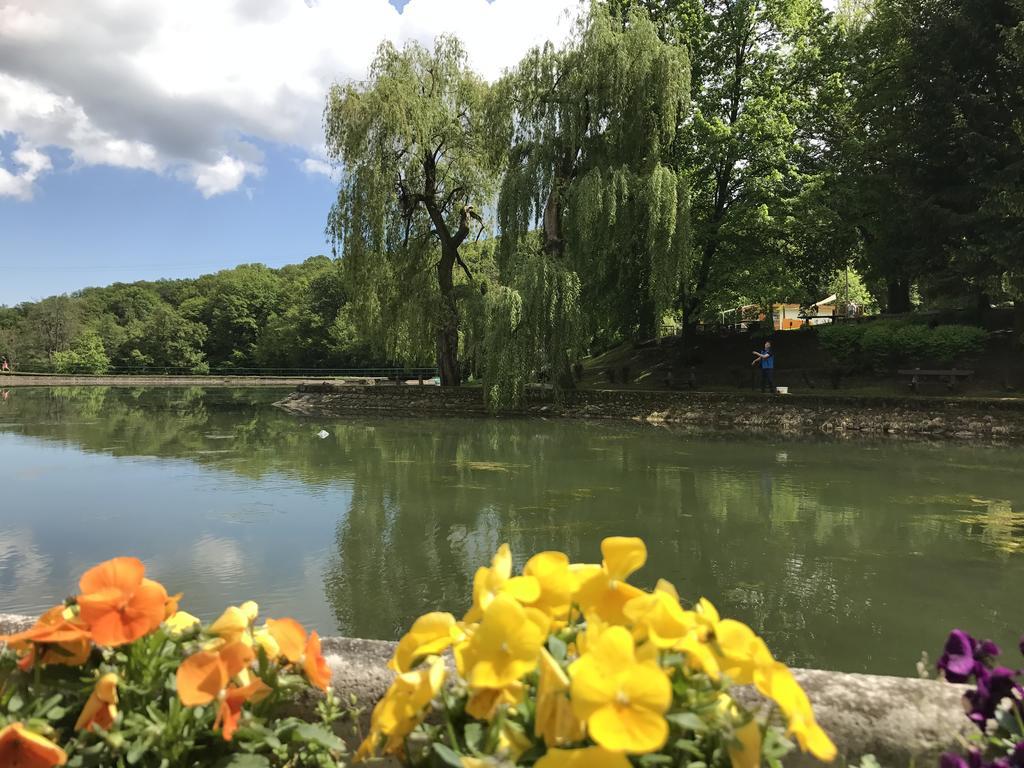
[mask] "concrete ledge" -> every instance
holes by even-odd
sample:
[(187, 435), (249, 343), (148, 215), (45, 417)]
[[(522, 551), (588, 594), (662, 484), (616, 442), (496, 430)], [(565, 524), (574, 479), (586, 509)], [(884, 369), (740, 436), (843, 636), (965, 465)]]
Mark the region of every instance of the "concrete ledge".
[[(940, 752), (956, 747), (958, 739), (970, 733), (973, 727), (965, 716), (961, 703), (964, 687), (939, 681), (810, 670), (793, 670), (812, 701), (817, 718), (836, 743), (842, 757), (851, 764), (866, 754), (874, 754), (886, 768), (935, 765)], [(390, 685), (392, 674), (385, 666), (395, 647), (393, 642), (332, 637), (323, 639), (323, 652), (332, 671), (334, 688), (346, 701), (352, 696), (364, 710), (362, 727), (366, 729), (369, 711)], [(22, 629), (31, 622), (25, 617), (0, 614), (0, 632), (7, 633)], [(763, 707), (766, 703), (752, 688), (737, 690), (737, 698), (750, 707)], [(786, 763), (793, 766), (815, 766), (816, 760), (795, 752)]]

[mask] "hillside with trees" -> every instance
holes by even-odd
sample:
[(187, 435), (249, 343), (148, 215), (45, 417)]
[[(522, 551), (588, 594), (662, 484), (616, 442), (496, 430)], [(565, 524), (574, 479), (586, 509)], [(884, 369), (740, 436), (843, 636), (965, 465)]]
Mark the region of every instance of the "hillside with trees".
[(206, 373), (211, 370), (356, 367), (378, 363), (356, 333), (350, 304), (336, 261), (319, 255), (295, 265), (274, 269), (258, 264), (249, 264), (192, 279), (121, 283), (0, 309), (0, 347), (18, 370), (99, 373), (111, 371)]

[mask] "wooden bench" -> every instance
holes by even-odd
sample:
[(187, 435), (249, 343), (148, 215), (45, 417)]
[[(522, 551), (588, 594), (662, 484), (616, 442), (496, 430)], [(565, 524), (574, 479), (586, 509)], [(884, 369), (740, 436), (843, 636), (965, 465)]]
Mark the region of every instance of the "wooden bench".
[(948, 389), (952, 391), (960, 380), (965, 380), (973, 377), (974, 371), (953, 369), (947, 370), (933, 370), (916, 368), (912, 369), (899, 370), (897, 375), (910, 377), (909, 387), (913, 391), (918, 391), (920, 382), (924, 379), (937, 379), (945, 381)]

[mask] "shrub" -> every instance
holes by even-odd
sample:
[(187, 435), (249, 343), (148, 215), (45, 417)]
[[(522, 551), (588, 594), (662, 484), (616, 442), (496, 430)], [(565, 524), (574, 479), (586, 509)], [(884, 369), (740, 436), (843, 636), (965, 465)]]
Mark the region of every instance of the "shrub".
[[(790, 746), (778, 726), (767, 726), (730, 695), (731, 684), (751, 684), (777, 704), (799, 746), (821, 760), (833, 760), (837, 750), (815, 720), (809, 700), (787, 667), (774, 659), (762, 639), (741, 622), (720, 618), (712, 603), (702, 598), (693, 610), (684, 610), (673, 587), (662, 580), (651, 594), (630, 585), (625, 579), (645, 563), (646, 549), (641, 539), (614, 537), (602, 541), (602, 565), (572, 565), (562, 552), (542, 552), (528, 560), (521, 575), (513, 576), (510, 547), (502, 544), (491, 563), (474, 574), (472, 606), (462, 621), (440, 611), (419, 617), (400, 641), (388, 666), (398, 675), (372, 713), (371, 730), (356, 755), (359, 760), (383, 753), (402, 756), (411, 766), (464, 766), (534, 765), (538, 768), (599, 765), (608, 768), (665, 765), (756, 768), (763, 763), (777, 768)], [(442, 657), (451, 652), (451, 666)]]
[[(290, 619), (268, 620), (263, 628), (255, 630), (256, 603), (228, 608), (214, 624), (205, 627), (193, 616), (177, 608), (180, 595), (169, 597), (163, 586), (144, 577), (144, 566), (135, 558), (116, 558), (90, 569), (80, 578), (80, 595), (46, 612), (31, 629), (1, 638), (6, 646), (0, 656), (0, 765), (188, 767), (206, 765), (270, 768), (274, 766), (337, 766), (345, 746), (328, 728), (341, 712), (329, 688), (330, 672), (321, 654), (319, 638)], [(328, 692), (318, 707), (319, 725), (286, 715), (299, 696), (314, 687)], [(22, 763), (10, 757), (31, 752), (35, 761)]]
[(851, 364), (857, 361), (860, 351), (860, 342), (865, 326), (842, 323), (834, 323), (829, 325), (820, 327), (817, 331), (820, 344), (836, 362), (843, 364)]
[(854, 365), (874, 369), (890, 368), (903, 364), (931, 364), (948, 365), (981, 353), (988, 333), (979, 327), (958, 325), (941, 325), (933, 328), (917, 323), (880, 320), (863, 324), (835, 324), (818, 329), (819, 342), (835, 362), (845, 365)]
[(100, 336), (94, 331), (87, 331), (76, 339), (69, 350), (55, 352), (52, 357), (53, 366), (56, 372), (64, 373), (103, 374), (109, 369), (109, 359), (106, 354)]
[(969, 359), (982, 353), (989, 334), (983, 329), (975, 326), (953, 325), (939, 325), (932, 330), (930, 340), (929, 357), (939, 362), (950, 363), (959, 358)]
[(873, 368), (881, 368), (892, 364), (896, 345), (896, 324), (884, 321), (876, 321), (865, 326), (860, 343), (864, 364)]

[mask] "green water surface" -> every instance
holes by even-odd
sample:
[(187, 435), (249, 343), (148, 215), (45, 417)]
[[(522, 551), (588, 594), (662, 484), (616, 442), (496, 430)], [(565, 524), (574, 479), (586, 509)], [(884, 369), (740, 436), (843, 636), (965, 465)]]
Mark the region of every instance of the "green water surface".
[(578, 561), (599, 561), (599, 541), (609, 534), (642, 535), (651, 550), (648, 564), (634, 579), (643, 587), (668, 577), (686, 598), (709, 597), (722, 612), (754, 625), (780, 658), (794, 665), (911, 675), (923, 649), (935, 656), (950, 628), (959, 626), (1013, 647), (1024, 628), (1024, 449), (913, 443), (690, 436), (662, 428), (578, 421), (366, 418), (299, 419), (271, 406), (280, 390), (12, 389), (0, 396), (0, 612), (36, 613), (73, 593), (81, 570), (107, 557), (133, 553), (195, 613), (210, 619), (225, 605), (254, 597), (266, 616), (290, 615), (327, 633), (394, 639), (418, 614), (439, 608), (460, 614), (467, 606), (472, 572), (508, 541), (518, 564), (542, 549), (561, 549)]

